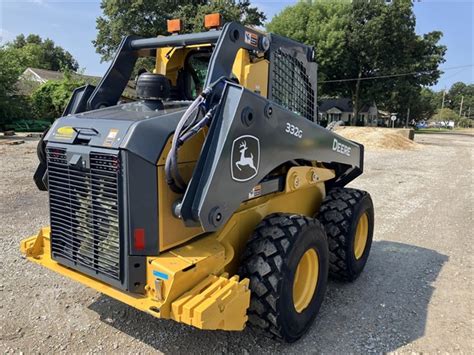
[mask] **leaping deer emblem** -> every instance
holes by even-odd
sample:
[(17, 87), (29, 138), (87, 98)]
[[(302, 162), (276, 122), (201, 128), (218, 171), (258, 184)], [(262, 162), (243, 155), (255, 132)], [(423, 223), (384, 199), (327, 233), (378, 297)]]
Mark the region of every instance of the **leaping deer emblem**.
[(246, 150), (248, 149), (246, 141), (243, 141), (239, 146), (240, 156), (240, 160), (235, 163), (236, 167), (241, 171), (241, 167), (244, 166), (248, 166), (254, 170), (256, 172), (258, 171), (257, 170), (254, 164), (253, 155), (254, 154), (250, 153), (250, 157), (246, 157), (245, 154)]

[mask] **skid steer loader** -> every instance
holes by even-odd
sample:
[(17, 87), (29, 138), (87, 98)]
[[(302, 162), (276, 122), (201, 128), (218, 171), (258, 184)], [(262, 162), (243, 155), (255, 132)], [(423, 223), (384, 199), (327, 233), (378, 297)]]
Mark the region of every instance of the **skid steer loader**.
[[(179, 34), (180, 20), (169, 21), (171, 35), (152, 38), (127, 37), (123, 39), (111, 65), (97, 87), (87, 86), (76, 89), (63, 116), (55, 121), (38, 146), (40, 163), (34, 177), (37, 186), (49, 194), (50, 227), (43, 227), (38, 234), (21, 242), (21, 250), (30, 260), (156, 317), (170, 319), (202, 329), (243, 330), (246, 324), (282, 341), (293, 342), (307, 331), (318, 313), (324, 297), (328, 275), (352, 282), (361, 272), (367, 262), (373, 235), (374, 209), (368, 192), (343, 187), (363, 172), (363, 146), (344, 138), (317, 124), (316, 78), (317, 66), (313, 48), (274, 34), (266, 34), (236, 23), (220, 25), (218, 15), (205, 17), (212, 22), (207, 33)], [(153, 72), (142, 71), (136, 79), (137, 101), (121, 102), (123, 93), (139, 57), (156, 57), (156, 66)]]

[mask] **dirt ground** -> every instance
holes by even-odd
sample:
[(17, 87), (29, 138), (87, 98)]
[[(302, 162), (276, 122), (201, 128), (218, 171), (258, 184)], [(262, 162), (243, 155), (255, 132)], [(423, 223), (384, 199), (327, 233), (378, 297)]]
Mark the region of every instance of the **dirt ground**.
[(0, 353), (91, 352), (150, 353), (157, 351), (167, 353), (324, 353), (411, 352), (474, 353), (473, 270), (473, 168), (474, 136), (458, 134), (416, 135), (419, 149), (404, 151), (366, 151), (365, 173), (351, 185), (372, 193), (376, 214), (375, 238), (367, 267), (359, 279), (350, 284), (330, 282), (326, 298), (316, 322), (304, 338), (292, 345), (282, 344), (255, 335), (248, 329), (241, 333), (201, 331), (142, 313), (25, 260), (19, 253), (19, 243), (22, 238), (35, 234), (40, 227), (48, 224), (47, 194), (36, 191), (32, 178), (36, 164), (34, 140), (16, 146), (0, 145), (1, 200), (0, 257)]
[(418, 147), (417, 143), (408, 138), (409, 129), (396, 129), (376, 127), (367, 127), (341, 126), (336, 128), (336, 133), (344, 137), (358, 142), (364, 145), (366, 150), (379, 150), (383, 149), (394, 150), (406, 150), (417, 149)]

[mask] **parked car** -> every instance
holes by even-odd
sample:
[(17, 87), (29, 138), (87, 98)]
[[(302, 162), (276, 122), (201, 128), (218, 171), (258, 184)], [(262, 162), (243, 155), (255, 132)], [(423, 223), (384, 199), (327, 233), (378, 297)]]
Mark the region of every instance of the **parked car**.
[(415, 125), (415, 128), (418, 129), (428, 128), (428, 126), (426, 122), (424, 121), (419, 121), (421, 122), (417, 122)]

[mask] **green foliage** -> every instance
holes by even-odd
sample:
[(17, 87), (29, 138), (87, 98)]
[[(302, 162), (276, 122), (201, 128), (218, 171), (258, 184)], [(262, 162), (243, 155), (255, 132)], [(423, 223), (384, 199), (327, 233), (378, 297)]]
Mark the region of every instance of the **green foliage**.
[(463, 102), (461, 115), (464, 116), (469, 114), (469, 108), (471, 108), (471, 116), (474, 116), (474, 84), (467, 84), (460, 82), (455, 82), (447, 92), (445, 96), (445, 106), (451, 108), (457, 113), (459, 113), (461, 108), (461, 100)]
[(12, 53), (4, 48), (5, 47), (0, 47), (0, 100), (5, 98), (6, 96), (14, 93), (14, 85), (22, 71), (22, 69), (18, 62), (15, 59)]
[(102, 0), (101, 5), (103, 15), (97, 18), (97, 38), (93, 42), (97, 52), (102, 56), (102, 60), (106, 61), (111, 59), (123, 37), (130, 35), (137, 35), (145, 37), (154, 37), (160, 35), (166, 35), (166, 20), (174, 18), (181, 18), (184, 23), (184, 32), (195, 32), (203, 29), (203, 20), (205, 13), (220, 12), (223, 16), (224, 21), (238, 21), (248, 25), (262, 25), (265, 17), (256, 7), (252, 7), (249, 0), (238, 1), (232, 0), (220, 0), (216, 1), (206, 0), (188, 1), (176, 0), (171, 3), (166, 0)]
[(31, 97), (33, 107), (35, 108), (35, 116), (41, 119), (51, 121), (61, 116), (74, 90), (78, 87), (85, 85), (85, 81), (74, 76), (67, 72), (64, 79), (60, 81), (49, 81), (37, 88), (33, 93)]
[(436, 112), (437, 108), (441, 106), (441, 98), (439, 94), (428, 88), (424, 87), (418, 92), (413, 93), (417, 96), (412, 97), (410, 101), (413, 103), (410, 107), (410, 117), (418, 121), (423, 120), (427, 120), (431, 118), (434, 114)]
[[(444, 96), (444, 105), (445, 109), (451, 109), (448, 111), (442, 111), (443, 116), (446, 112), (455, 113), (457, 117), (451, 118), (461, 126), (461, 120), (466, 126), (467, 121), (462, 121), (459, 115), (462, 100), (462, 117), (466, 116), (467, 118), (471, 110), (471, 117), (474, 117), (474, 85), (457, 82), (452, 85), (450, 89), (445, 92)], [(422, 88), (418, 96), (412, 99), (418, 103), (412, 106), (412, 116), (418, 120), (428, 120), (441, 109), (443, 100), (443, 92), (444, 90), (436, 92), (428, 88)], [(439, 119), (439, 113), (436, 117)]]
[(462, 128), (470, 128), (474, 127), (474, 121), (473, 119), (465, 118), (467, 117), (462, 117), (459, 121), (458, 126)]
[(20, 119), (30, 119), (35, 117), (37, 110), (34, 106), (38, 104), (46, 105), (39, 101), (34, 102), (28, 97), (21, 96), (17, 95), (17, 82), (20, 76), (27, 67), (33, 67), (43, 69), (56, 70), (71, 70), (76, 71), (78, 68), (78, 64), (71, 54), (60, 47), (55, 45), (53, 41), (48, 39), (43, 40), (39, 35), (30, 35), (26, 37), (22, 34), (4, 46), (0, 47), (0, 130), (5, 129), (6, 125)]
[(10, 52), (16, 63), (23, 72), (27, 67), (31, 67), (56, 71), (65, 70), (77, 71), (79, 67), (77, 62), (70, 53), (59, 46), (55, 45), (54, 41), (47, 39), (42, 40), (40, 36), (31, 34), (26, 37), (22, 34), (20, 34), (11, 42), (6, 45), (4, 50)]
[(185, 1), (181, 7), (180, 5), (173, 14), (172, 18), (179, 18), (183, 20), (184, 24), (184, 32), (188, 33), (205, 31), (204, 22), (205, 15), (213, 13), (220, 13), (224, 23), (234, 21), (239, 22), (245, 25), (253, 25), (257, 26), (262, 25), (266, 17), (256, 7), (252, 7), (249, 0), (238, 1), (228, 0), (221, 0), (217, 1)]
[[(316, 50), (316, 58), (318, 65), (319, 81), (338, 79), (345, 77), (344, 72), (347, 60), (346, 36), (348, 31), (349, 26), (351, 6), (349, 2), (319, 1), (312, 5), (306, 2), (300, 2), (293, 6), (285, 8), (280, 14), (275, 16), (267, 26), (268, 32), (274, 32), (307, 44), (315, 46)], [(323, 95), (330, 95), (346, 91), (344, 85), (338, 84), (322, 84), (319, 89)]]
[[(318, 1), (310, 4), (303, 2), (286, 8), (278, 15), (274, 17), (268, 26), (269, 31), (275, 32), (315, 46), (317, 59), (319, 66), (320, 94), (328, 96), (351, 96), (355, 110), (354, 118), (364, 102), (376, 101), (380, 108), (390, 112), (406, 112), (408, 107), (413, 107), (419, 103), (421, 87), (435, 84), (441, 73), (438, 67), (444, 61), (445, 47), (438, 44), (442, 32), (433, 32), (420, 36), (415, 33), (415, 21), (412, 2), (407, 0), (396, 0), (389, 6), (383, 0), (374, 1)], [(417, 73), (377, 79), (374, 77), (396, 75), (405, 73)], [(372, 80), (361, 80), (361, 78), (375, 78)], [(341, 79), (355, 79), (348, 81), (337, 81)]]
[(433, 116), (433, 120), (440, 122), (446, 123), (450, 121), (455, 121), (453, 122), (457, 123), (461, 120), (458, 114), (451, 109), (449, 108), (442, 108), (444, 109), (439, 109), (435, 115)]
[(10, 122), (12, 117), (24, 116), (22, 115), (27, 112), (28, 103), (24, 100), (15, 96), (15, 83), (17, 82), (18, 78), (22, 71), (20, 66), (11, 52), (6, 50), (4, 47), (0, 47), (0, 130), (4, 129), (6, 124)]

